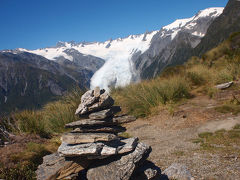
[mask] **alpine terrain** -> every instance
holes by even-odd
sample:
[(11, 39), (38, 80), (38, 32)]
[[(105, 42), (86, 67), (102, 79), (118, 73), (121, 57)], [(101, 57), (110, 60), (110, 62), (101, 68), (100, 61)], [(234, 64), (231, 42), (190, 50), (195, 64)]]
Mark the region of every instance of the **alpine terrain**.
[(171, 24), (164, 27), (159, 30), (137, 35), (131, 35), (125, 38), (120, 38), (103, 42), (93, 42), (89, 43), (83, 42), (79, 43), (73, 42), (60, 42), (54, 47), (32, 50), (25, 49), (21, 48), (13, 50), (4, 50), (0, 51), (0, 108), (2, 112), (7, 112), (15, 109), (19, 109), (40, 107), (47, 102), (54, 99), (58, 96), (64, 94), (70, 89), (77, 85), (82, 89), (99, 87), (107, 90), (111, 87), (121, 87), (133, 82), (137, 82), (143, 79), (154, 77), (162, 71), (166, 67), (173, 64), (180, 64), (186, 61), (192, 52), (192, 49), (196, 47), (204, 36), (212, 22), (223, 12), (223, 8), (210, 8), (200, 11), (194, 16), (190, 18), (177, 20)]
[(177, 20), (171, 24), (164, 27), (157, 31), (148, 32), (138, 35), (131, 35), (125, 38), (120, 38), (103, 42), (84, 43), (66, 42), (60, 42), (57, 47), (54, 47), (34, 50), (20, 49), (20, 51), (27, 52), (39, 55), (51, 60), (60, 61), (67, 60), (73, 62), (80, 62), (84, 65), (89, 63), (79, 59), (86, 56), (97, 57), (105, 60), (105, 64), (95, 73), (91, 79), (91, 88), (98, 86), (102, 88), (109, 89), (109, 87), (124, 86), (132, 82), (136, 82), (142, 79), (156, 76), (164, 67), (171, 63), (182, 63), (181, 59), (182, 56), (186, 56), (190, 51), (190, 49), (196, 47), (204, 36), (209, 26), (214, 20), (217, 17), (222, 13), (223, 8), (209, 8), (198, 12), (195, 16), (190, 18)]

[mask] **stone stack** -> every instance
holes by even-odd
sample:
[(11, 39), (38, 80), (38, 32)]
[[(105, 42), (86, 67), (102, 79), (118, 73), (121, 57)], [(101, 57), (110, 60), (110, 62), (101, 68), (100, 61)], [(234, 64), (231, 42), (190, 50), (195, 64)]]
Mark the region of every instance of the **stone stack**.
[[(144, 163), (151, 151), (151, 147), (137, 141), (139, 139), (134, 137), (130, 138), (124, 138), (117, 135), (127, 130), (120, 124), (131, 122), (135, 120), (135, 117), (126, 115), (115, 115), (121, 111), (121, 107), (113, 106), (114, 101), (105, 90), (101, 90), (100, 88), (94, 88), (96, 89), (87, 91), (81, 98), (81, 103), (76, 111), (76, 115), (79, 115), (80, 120), (64, 125), (67, 128), (72, 128), (71, 132), (63, 134), (62, 139), (62, 143), (59, 148), (57, 154), (52, 155), (56, 163), (57, 157), (66, 163), (67, 161), (67, 169), (71, 169), (65, 174), (65, 178), (69, 177), (80, 176), (80, 170), (85, 170), (86, 174), (82, 176), (90, 180), (123, 180), (133, 178), (133, 176), (141, 177), (139, 176), (147, 177), (144, 179), (150, 179), (156, 175), (158, 170), (149, 167), (144, 169)], [(46, 159), (37, 171), (38, 179), (44, 179), (42, 175), (47, 169), (47, 161)], [(59, 169), (66, 171), (64, 167), (58, 167), (58, 174), (53, 177), (58, 180), (59, 174), (61, 174), (61, 179), (64, 175), (59, 173)], [(143, 169), (145, 170), (139, 173), (139, 169)], [(73, 163), (75, 167), (71, 168)], [(77, 163), (80, 166), (76, 166)]]

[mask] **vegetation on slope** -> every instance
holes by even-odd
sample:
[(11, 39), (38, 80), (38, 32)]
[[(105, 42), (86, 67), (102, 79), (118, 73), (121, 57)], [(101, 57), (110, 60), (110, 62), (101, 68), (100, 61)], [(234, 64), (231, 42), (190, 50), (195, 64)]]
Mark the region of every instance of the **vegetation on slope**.
[(196, 90), (199, 92), (207, 94), (212, 97), (217, 90), (214, 85), (235, 80), (239, 78), (240, 74), (240, 33), (234, 33), (229, 39), (225, 41), (217, 47), (209, 51), (200, 58), (196, 57), (192, 57), (188, 62), (183, 65), (168, 68), (158, 77), (154, 79), (142, 82), (137, 84), (133, 84), (123, 88), (117, 88), (112, 90), (112, 94), (118, 105), (121, 105), (126, 112), (133, 114), (138, 117), (150, 115), (155, 107), (161, 105), (165, 105), (170, 106), (179, 102), (180, 100), (191, 97), (192, 92)]

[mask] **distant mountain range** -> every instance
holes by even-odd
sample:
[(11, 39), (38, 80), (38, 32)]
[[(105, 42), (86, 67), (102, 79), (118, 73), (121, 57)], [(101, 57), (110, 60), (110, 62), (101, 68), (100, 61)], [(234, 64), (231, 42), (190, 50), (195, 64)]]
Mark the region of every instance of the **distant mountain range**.
[(112, 39), (105, 42), (80, 43), (72, 42), (60, 42), (54, 47), (33, 50), (29, 50), (21, 48), (14, 50), (6, 50), (0, 51), (0, 112), (5, 112), (17, 109), (40, 107), (48, 101), (55, 99), (63, 94), (76, 85), (83, 89), (98, 86), (107, 89), (111, 87), (124, 86), (132, 82), (137, 82), (143, 79), (148, 79), (157, 76), (166, 67), (184, 63), (193, 55), (198, 56), (217, 45), (229, 36), (233, 32), (240, 30), (240, 2), (237, 0), (230, 0), (225, 9), (221, 8), (210, 8), (200, 11), (194, 16), (190, 18), (177, 20), (171, 24), (156, 31), (148, 32), (138, 35), (131, 35), (125, 38)]
[[(182, 51), (187, 49), (196, 47), (204, 36), (209, 26), (214, 20), (217, 17), (222, 13), (223, 8), (209, 8), (198, 12), (194, 17), (186, 19), (180, 19), (167, 26), (164, 27), (157, 31), (148, 32), (138, 35), (131, 35), (125, 38), (120, 38), (103, 42), (84, 43), (66, 42), (59, 42), (56, 47), (39, 49), (35, 50), (19, 49), (22, 52), (27, 52), (40, 55), (46, 58), (57, 62), (61, 60), (70, 61), (74, 62), (79, 61), (88, 69), (92, 62), (88, 63), (84, 58), (82, 61), (82, 57), (88, 56), (97, 57), (103, 59), (105, 63), (93, 76), (91, 79), (91, 87), (99, 86), (102, 88), (108, 89), (109, 87), (124, 86), (132, 82), (138, 81), (142, 79), (150, 78), (155, 76), (166, 66), (170, 63), (179, 61), (179, 55), (186, 55)], [(156, 62), (156, 57), (158, 57)]]

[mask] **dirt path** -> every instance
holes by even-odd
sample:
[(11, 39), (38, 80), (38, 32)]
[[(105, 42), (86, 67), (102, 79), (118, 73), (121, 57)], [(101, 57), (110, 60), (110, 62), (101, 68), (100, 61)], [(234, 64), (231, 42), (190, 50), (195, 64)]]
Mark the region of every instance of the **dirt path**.
[(152, 147), (152, 152), (149, 159), (159, 166), (163, 170), (175, 162), (183, 163), (188, 167), (195, 179), (222, 179), (224, 180), (229, 179), (238, 180), (240, 176), (240, 159), (229, 158), (225, 158), (220, 154), (203, 153), (199, 151), (200, 145), (193, 143), (193, 139), (197, 138), (199, 133), (209, 131), (214, 131), (225, 128), (230, 129), (237, 124), (240, 124), (240, 116), (234, 116), (230, 114), (223, 114), (215, 112), (214, 107), (218, 106), (218, 101), (212, 100), (204, 96), (193, 98), (193, 99), (180, 106), (173, 116), (170, 116), (168, 112), (162, 112), (158, 115), (147, 119), (139, 119), (131, 124), (127, 125), (128, 133), (133, 136), (139, 137), (139, 139)]

